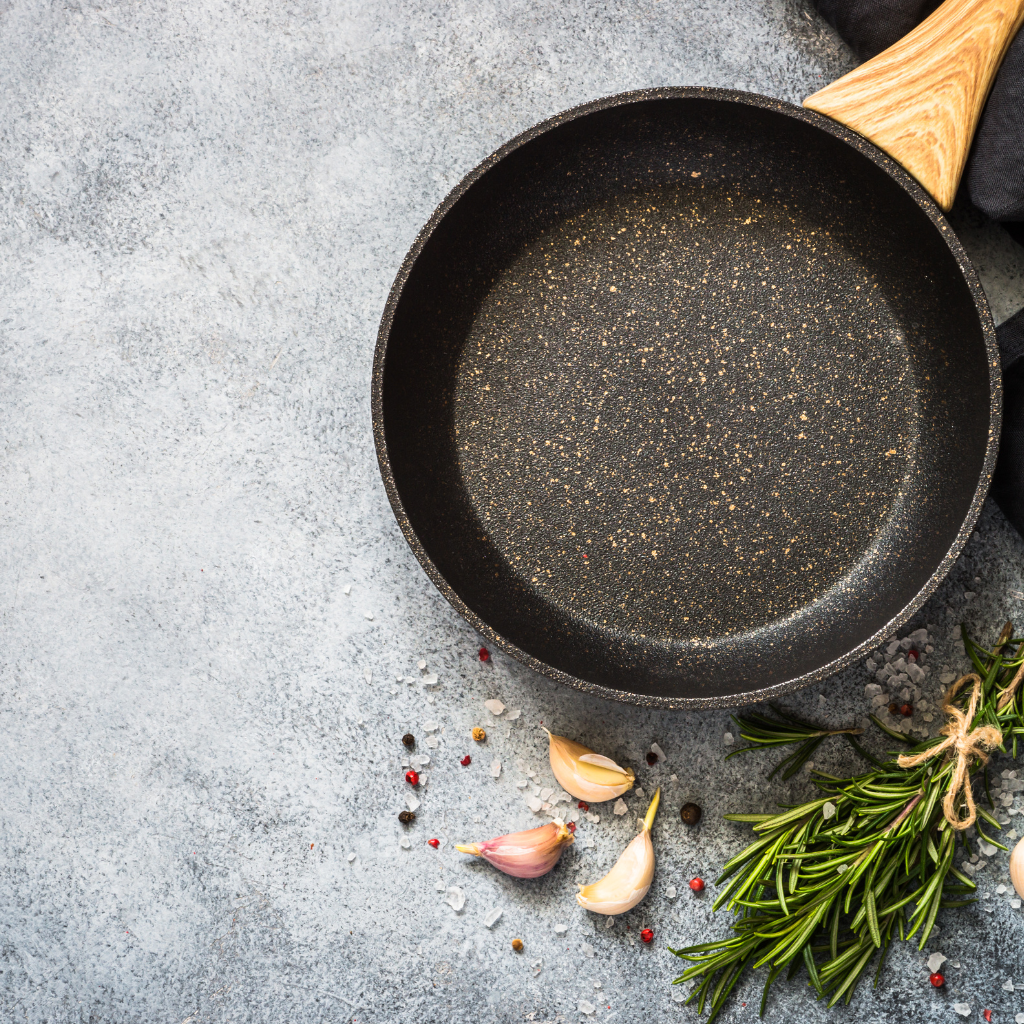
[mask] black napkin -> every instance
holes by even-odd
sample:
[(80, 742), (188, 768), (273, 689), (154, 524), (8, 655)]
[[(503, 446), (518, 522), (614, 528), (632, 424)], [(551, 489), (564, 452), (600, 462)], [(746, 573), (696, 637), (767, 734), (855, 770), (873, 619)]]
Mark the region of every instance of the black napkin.
[[(998, 73), (981, 119), (961, 187), (975, 206), (992, 219), (1001, 222), (1014, 239), (1024, 245), (1024, 29), (1015, 38)], [(997, 334), (1002, 359), (1004, 387), (1004, 414), (1000, 451), (991, 493), (1011, 523), (1024, 535), (1024, 309), (998, 327)], [(813, 0), (820, 14), (829, 21), (862, 60), (867, 60), (889, 47), (938, 7), (938, 0)]]

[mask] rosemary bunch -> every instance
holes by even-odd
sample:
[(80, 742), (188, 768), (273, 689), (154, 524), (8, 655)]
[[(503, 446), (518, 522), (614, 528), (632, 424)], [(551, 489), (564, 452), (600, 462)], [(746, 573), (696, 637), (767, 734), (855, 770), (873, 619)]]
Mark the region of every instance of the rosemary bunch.
[[(971, 904), (976, 883), (953, 865), (957, 841), (970, 853), (961, 814), (974, 806), (970, 783), (987, 759), (980, 748), (959, 770), (967, 788), (950, 789), (957, 778), (958, 756), (946, 748), (912, 766), (900, 767), (897, 756), (880, 764), (853, 740), (854, 730), (822, 730), (777, 712), (780, 722), (757, 714), (735, 720), (751, 746), (734, 753), (794, 743), (798, 749), (782, 762), (791, 776), (827, 735), (842, 733), (876, 768), (845, 779), (814, 770), (821, 797), (774, 814), (729, 814), (727, 820), (751, 823), (758, 838), (725, 865), (715, 885), (723, 886), (712, 908), (728, 907), (736, 914), (730, 937), (671, 951), (691, 964), (674, 983), (697, 982), (687, 1001), (697, 1000), (699, 1013), (708, 1005), (712, 1021), (746, 969), (767, 969), (761, 1004), (763, 1016), (770, 988), (784, 970), (791, 977), (803, 971), (820, 1000), (849, 1002), (860, 978), (874, 961), (876, 986), (892, 939), (920, 936), (919, 949), (928, 939), (940, 908)], [(986, 650), (964, 633), (964, 646), (979, 678), (964, 677), (947, 698), (967, 730), (993, 726), (1005, 740), (1012, 736), (1014, 756), (1018, 736), (1024, 734), (1024, 647), (1007, 625), (993, 650)], [(906, 746), (903, 761), (916, 760), (945, 741), (941, 735), (916, 745), (874, 717), (875, 724)], [(978, 837), (1006, 850), (981, 828), (1001, 829), (993, 814), (976, 807)]]

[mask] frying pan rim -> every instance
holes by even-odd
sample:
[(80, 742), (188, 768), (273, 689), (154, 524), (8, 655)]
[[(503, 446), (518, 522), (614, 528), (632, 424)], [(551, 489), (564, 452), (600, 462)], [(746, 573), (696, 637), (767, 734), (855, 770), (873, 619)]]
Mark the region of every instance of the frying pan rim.
[[(906, 170), (866, 139), (829, 118), (786, 101), (738, 90), (693, 86), (631, 90), (579, 104), (535, 124), (506, 142), (460, 179), (422, 227), (399, 268), (386, 301), (376, 342), (372, 372), (371, 414), (375, 448), (386, 493), (402, 533), (427, 576), (453, 608), (489, 643), (537, 672), (587, 694), (634, 705), (663, 709), (707, 709), (739, 706), (767, 701), (831, 677), (865, 655), (907, 623), (933, 594), (960, 555), (977, 522), (990, 487), (996, 459), (1001, 421), (1002, 385), (999, 352), (991, 312), (975, 271), (958, 237), (933, 199)], [(984, 338), (989, 370), (989, 425), (985, 456), (977, 487), (962, 525), (947, 552), (917, 594), (879, 630), (851, 650), (816, 669), (768, 687), (715, 697), (678, 697), (637, 694), (587, 681), (545, 663), (504, 637), (468, 607), (428, 555), (408, 517), (393, 472), (387, 448), (383, 410), (383, 389), (388, 343), (398, 305), (418, 259), (435, 230), (462, 197), (485, 174), (518, 148), (559, 126), (603, 110), (660, 99), (706, 99), (743, 104), (792, 117), (828, 133), (867, 157), (903, 188), (935, 226), (957, 264), (974, 303)]]

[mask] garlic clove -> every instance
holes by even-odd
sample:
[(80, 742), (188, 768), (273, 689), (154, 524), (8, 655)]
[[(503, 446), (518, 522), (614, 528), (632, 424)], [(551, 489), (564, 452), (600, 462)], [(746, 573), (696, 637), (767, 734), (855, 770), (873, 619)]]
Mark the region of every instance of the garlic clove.
[(653, 846), (651, 839), (651, 828), (660, 800), (660, 788), (655, 793), (647, 812), (641, 832), (631, 841), (609, 873), (599, 881), (587, 886), (580, 886), (576, 901), (587, 910), (604, 915), (618, 915), (635, 907), (646, 895), (653, 881), (655, 862)]
[(1024, 898), (1024, 839), (1021, 839), (1014, 848), (1011, 854), (1009, 868), (1010, 875), (1012, 883), (1018, 895)]
[(602, 802), (614, 799), (631, 789), (634, 783), (634, 772), (630, 769), (623, 769), (613, 761), (565, 737), (554, 735), (545, 729), (549, 737), (549, 757), (552, 771), (562, 788), (576, 798), (589, 802)]
[(548, 873), (557, 862), (564, 848), (574, 843), (574, 836), (567, 826), (559, 822), (552, 822), (544, 826), (498, 837), (477, 843), (457, 845), (456, 850), (481, 857), (500, 871), (517, 878), (536, 878)]

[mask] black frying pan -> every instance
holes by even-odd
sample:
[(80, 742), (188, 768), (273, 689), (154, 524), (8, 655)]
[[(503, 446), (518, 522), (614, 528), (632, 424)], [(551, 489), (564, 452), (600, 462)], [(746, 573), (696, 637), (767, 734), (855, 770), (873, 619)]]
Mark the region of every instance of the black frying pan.
[(544, 122), (510, 142), (468, 175), (432, 216), (401, 267), (382, 318), (373, 375), (373, 424), (385, 486), (402, 531), (433, 583), (486, 639), (542, 673), (598, 695), (663, 707), (728, 705), (760, 700), (828, 676), (887, 637), (922, 605), (957, 557), (979, 514), (993, 470), (1000, 415), (1000, 374), (992, 320), (967, 256), (935, 203), (901, 167), (859, 136), (820, 114), (741, 92), (694, 88), (633, 92), (584, 105)]

